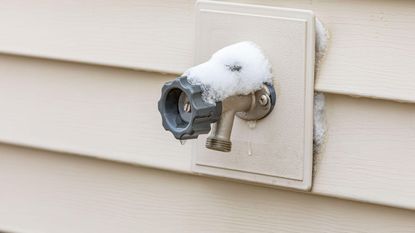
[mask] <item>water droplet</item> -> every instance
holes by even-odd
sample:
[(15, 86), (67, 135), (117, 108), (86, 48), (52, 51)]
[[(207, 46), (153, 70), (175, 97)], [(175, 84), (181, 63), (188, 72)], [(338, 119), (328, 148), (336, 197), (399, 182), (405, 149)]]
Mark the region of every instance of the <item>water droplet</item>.
[(253, 121), (247, 121), (247, 124), (250, 129), (254, 129), (256, 126), (256, 120), (251, 120)]
[(248, 156), (252, 156), (252, 143), (250, 140), (248, 143)]
[(255, 120), (251, 120), (253, 121), (247, 121), (247, 126), (252, 130), (249, 130), (249, 134), (248, 149), (248, 156), (252, 156), (253, 154), (253, 148), (252, 150), (253, 145), (252, 140), (254, 135), (254, 131), (253, 130), (256, 126), (257, 121)]
[(186, 141), (187, 140), (179, 140), (181, 145), (185, 145)]

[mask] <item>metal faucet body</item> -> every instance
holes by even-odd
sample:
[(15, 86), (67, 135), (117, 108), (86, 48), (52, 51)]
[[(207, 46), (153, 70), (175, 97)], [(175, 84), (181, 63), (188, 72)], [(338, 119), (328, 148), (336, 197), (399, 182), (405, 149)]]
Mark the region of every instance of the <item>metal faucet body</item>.
[(209, 136), (206, 141), (206, 147), (209, 149), (225, 152), (231, 151), (232, 144), (230, 139), (235, 116), (248, 121), (258, 120), (264, 118), (272, 111), (275, 104), (276, 97), (274, 89), (271, 85), (264, 84), (262, 88), (255, 92), (245, 95), (231, 96), (222, 101), (222, 112), (218, 121), (212, 125), (212, 128)]
[(243, 95), (233, 96), (229, 97), (222, 101), (222, 111), (221, 116), (217, 122), (213, 124), (210, 134), (206, 141), (206, 147), (210, 149), (225, 152), (230, 152), (232, 144), (230, 139), (235, 116), (236, 112), (248, 112), (255, 103), (254, 94), (250, 94), (248, 95)]
[(275, 104), (276, 96), (273, 86), (270, 84), (263, 84), (261, 89), (246, 95), (237, 95), (228, 97), (221, 101), (214, 103), (210, 103), (203, 100), (203, 88), (199, 85), (192, 84), (188, 82), (187, 77), (180, 77), (165, 84), (162, 89), (162, 94), (158, 104), (158, 108), (161, 114), (163, 127), (172, 133), (177, 140), (196, 139), (201, 134), (206, 134), (211, 132), (206, 142), (206, 147), (210, 149), (225, 152), (232, 151), (231, 134), (235, 116), (248, 121), (258, 120), (267, 116), (272, 110)]

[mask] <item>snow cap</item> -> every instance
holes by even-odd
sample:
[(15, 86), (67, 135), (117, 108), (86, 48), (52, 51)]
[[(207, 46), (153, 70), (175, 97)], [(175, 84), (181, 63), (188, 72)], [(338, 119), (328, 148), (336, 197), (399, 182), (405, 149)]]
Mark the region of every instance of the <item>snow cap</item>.
[(208, 61), (188, 69), (182, 76), (187, 76), (188, 80), (192, 84), (198, 84), (202, 86), (203, 92), (203, 99), (208, 102), (212, 103), (224, 100), (225, 98), (236, 95), (246, 95), (260, 89), (263, 83), (272, 83), (271, 65), (259, 47), (253, 42), (246, 41), (230, 45), (221, 49), (214, 53)]

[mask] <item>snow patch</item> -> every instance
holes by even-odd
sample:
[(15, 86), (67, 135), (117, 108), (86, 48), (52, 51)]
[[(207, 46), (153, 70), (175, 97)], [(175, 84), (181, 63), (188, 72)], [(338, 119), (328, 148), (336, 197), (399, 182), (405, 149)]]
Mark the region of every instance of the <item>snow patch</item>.
[(316, 155), (317, 154), (322, 151), (322, 147), (325, 141), (326, 130), (325, 111), (324, 113), (325, 101), (325, 96), (323, 93), (315, 92), (314, 97), (314, 111), (313, 115), (314, 119), (313, 124), (313, 151)]
[(315, 26), (316, 37), (315, 54), (315, 70), (318, 71), (321, 63), (323, 59), (324, 58), (328, 48), (328, 42), (330, 37), (328, 31), (324, 26), (322, 22), (317, 18), (316, 17)]
[(230, 45), (221, 49), (214, 53), (208, 61), (188, 69), (182, 76), (187, 76), (188, 80), (191, 84), (198, 84), (202, 86), (204, 100), (211, 103), (221, 101), (230, 96), (239, 95), (246, 95), (260, 89), (263, 83), (272, 83), (271, 65), (259, 47), (253, 42), (246, 41)]
[[(315, 155), (319, 154), (323, 149), (326, 137), (326, 123), (324, 107), (325, 107), (325, 94), (318, 92), (314, 92), (314, 108), (313, 131), (313, 151)], [(329, 35), (328, 31), (320, 20), (316, 19), (315, 29), (316, 33), (315, 58), (315, 79), (317, 79), (318, 73), (322, 62), (325, 56), (328, 49)]]

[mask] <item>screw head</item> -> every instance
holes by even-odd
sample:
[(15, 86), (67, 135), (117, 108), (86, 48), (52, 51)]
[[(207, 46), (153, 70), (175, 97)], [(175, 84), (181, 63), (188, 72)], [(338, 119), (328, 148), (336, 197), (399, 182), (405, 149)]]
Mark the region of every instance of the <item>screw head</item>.
[(264, 106), (268, 104), (269, 98), (268, 96), (264, 94), (265, 95), (261, 95), (259, 99), (259, 101), (260, 105)]
[(190, 102), (188, 102), (184, 104), (183, 110), (186, 112), (191, 112), (191, 106)]

